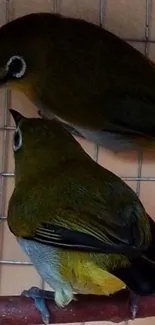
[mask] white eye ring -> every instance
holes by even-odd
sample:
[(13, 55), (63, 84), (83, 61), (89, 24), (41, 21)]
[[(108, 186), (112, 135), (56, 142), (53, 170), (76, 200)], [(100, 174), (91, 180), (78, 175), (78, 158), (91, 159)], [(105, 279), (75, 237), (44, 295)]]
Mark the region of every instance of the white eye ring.
[(14, 133), (13, 140), (13, 151), (15, 152), (19, 150), (22, 146), (22, 135), (21, 131), (19, 127), (17, 127)]
[(22, 76), (25, 74), (27, 67), (25, 60), (20, 56), (16, 55), (18, 56), (12, 56), (9, 60), (6, 65), (6, 69), (8, 73), (9, 69), (9, 67), (12, 62), (17, 59), (18, 60), (20, 60), (22, 64), (21, 69), (19, 72), (11, 74), (15, 77), (18, 78), (24, 77)]

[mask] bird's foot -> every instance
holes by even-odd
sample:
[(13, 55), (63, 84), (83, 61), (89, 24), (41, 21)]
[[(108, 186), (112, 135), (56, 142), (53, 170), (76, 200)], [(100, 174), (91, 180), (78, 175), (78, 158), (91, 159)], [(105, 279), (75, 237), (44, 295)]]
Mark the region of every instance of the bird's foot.
[(134, 292), (130, 291), (130, 295), (131, 305), (130, 309), (132, 314), (132, 319), (134, 320), (136, 317), (138, 309), (139, 301), (140, 298), (139, 295), (135, 294)]
[(45, 299), (48, 299), (55, 300), (55, 293), (50, 291), (43, 290), (36, 287), (32, 287), (28, 290), (24, 290), (21, 295), (27, 297), (31, 298), (35, 301), (34, 302), (37, 309), (40, 313), (42, 318), (43, 323), (46, 325), (50, 324), (49, 323), (49, 319), (50, 317), (49, 312), (47, 308), (45, 303)]
[(71, 126), (61, 122), (62, 125), (67, 131), (68, 132), (71, 134), (72, 134), (72, 136), (78, 137), (82, 137), (83, 139), (83, 137), (80, 132), (79, 132), (74, 128)]
[(55, 117), (53, 113), (48, 111), (38, 110), (38, 114), (41, 118), (49, 120), (53, 120)]
[[(78, 131), (73, 127), (67, 124), (62, 122), (63, 121), (59, 121), (64, 128), (71, 134), (72, 134), (72, 136), (84, 138), (84, 136)], [(48, 114), (44, 114), (46, 113), (41, 110), (38, 110), (38, 114), (41, 118), (46, 119), (53, 119), (55, 118), (54, 114), (50, 113), (50, 115)]]
[(38, 110), (38, 114), (41, 118), (46, 119), (47, 119), (46, 115), (41, 111), (43, 110)]

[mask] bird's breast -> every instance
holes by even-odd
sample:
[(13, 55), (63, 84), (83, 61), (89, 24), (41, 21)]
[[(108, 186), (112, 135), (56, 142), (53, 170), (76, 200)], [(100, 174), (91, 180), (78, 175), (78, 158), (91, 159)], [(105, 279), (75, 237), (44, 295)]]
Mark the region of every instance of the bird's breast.
[(103, 263), (103, 267), (100, 267), (95, 261), (92, 254), (84, 252), (73, 251), (61, 249), (41, 244), (34, 241), (21, 238), (18, 238), (17, 240), (21, 247), (28, 256), (38, 272), (45, 282), (49, 284), (55, 291), (64, 286), (69, 285), (73, 290), (75, 292), (83, 294), (108, 295), (112, 294), (124, 288), (125, 284), (119, 279), (107, 271), (106, 267), (104, 267), (104, 254), (102, 254)]
[(42, 278), (50, 287), (56, 291), (57, 290), (63, 285), (63, 282), (59, 273), (59, 256), (57, 252), (57, 248), (41, 244), (32, 240), (28, 240), (23, 238), (17, 238), (17, 240), (20, 246), (23, 250), (28, 256), (30, 260)]

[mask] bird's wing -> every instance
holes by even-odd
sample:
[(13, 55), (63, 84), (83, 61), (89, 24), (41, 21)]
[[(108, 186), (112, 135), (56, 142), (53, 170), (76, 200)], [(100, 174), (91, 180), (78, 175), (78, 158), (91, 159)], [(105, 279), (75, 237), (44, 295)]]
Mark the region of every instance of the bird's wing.
[[(132, 200), (130, 200), (125, 202), (121, 199), (119, 191), (113, 195), (113, 189), (109, 191), (110, 201), (106, 198), (105, 193), (101, 193), (99, 189), (95, 189), (95, 183), (93, 182), (87, 186), (80, 184), (68, 184), (66, 189), (64, 187), (64, 198), (63, 195), (63, 191), (59, 192), (60, 200), (59, 207), (52, 218), (42, 218), (43, 222), (39, 223), (36, 228), (35, 234), (33, 239), (42, 243), (62, 247), (108, 253), (136, 254), (148, 246), (150, 238), (149, 222), (144, 209), (135, 195)], [(131, 195), (131, 190), (125, 187), (127, 197)], [(65, 199), (65, 191), (69, 191), (66, 202)], [(109, 183), (109, 189), (111, 186)], [(45, 203), (47, 205), (47, 199)]]
[[(142, 250), (147, 248), (149, 241), (146, 240), (146, 236), (141, 233), (142, 229), (138, 229), (138, 225), (134, 224), (128, 227), (123, 225), (114, 229), (114, 225), (107, 227), (99, 224), (99, 230), (94, 230), (90, 224), (84, 229), (83, 226), (77, 228), (80, 230), (75, 230), (74, 227), (68, 225), (66, 226), (61, 226), (58, 221), (53, 223), (51, 222), (44, 222), (40, 223), (36, 229), (35, 235), (33, 239), (41, 243), (49, 245), (77, 250), (91, 251), (95, 251), (105, 253), (116, 253), (127, 254), (133, 256), (137, 256)], [(69, 211), (66, 211), (69, 217), (75, 218), (77, 216), (73, 213), (69, 214)], [(138, 237), (133, 237), (138, 233)], [(75, 223), (76, 226), (76, 220)]]
[(105, 102), (106, 107), (108, 113), (107, 118), (103, 124), (103, 130), (105, 131), (118, 133), (122, 134), (131, 135), (138, 135), (151, 137), (155, 137), (155, 124), (154, 120), (155, 114), (155, 100), (148, 96), (144, 94), (143, 95), (124, 92), (119, 92), (115, 93), (111, 91), (111, 95), (106, 97)]
[(115, 152), (133, 150), (148, 147), (153, 147), (155, 140), (155, 101), (148, 98), (141, 98), (134, 96), (130, 94), (123, 95), (123, 92), (116, 94), (111, 92), (112, 96), (107, 96), (104, 104), (103, 111), (104, 113), (104, 106), (106, 115), (102, 117), (102, 113), (101, 111), (99, 125), (96, 129), (90, 127), (91, 124), (94, 125), (94, 121), (93, 117), (89, 126), (89, 127), (79, 126), (63, 125), (67, 130), (75, 136), (80, 136), (96, 143), (99, 145), (111, 150)]

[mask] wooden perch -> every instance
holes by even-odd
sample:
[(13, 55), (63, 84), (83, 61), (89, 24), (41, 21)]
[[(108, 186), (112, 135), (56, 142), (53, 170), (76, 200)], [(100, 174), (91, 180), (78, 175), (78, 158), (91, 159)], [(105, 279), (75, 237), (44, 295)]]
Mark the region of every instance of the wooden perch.
[[(110, 321), (118, 323), (132, 318), (130, 311), (130, 300), (128, 292), (125, 289), (117, 294), (113, 295), (110, 297), (97, 296), (85, 295), (77, 295), (78, 301), (74, 301), (65, 308), (61, 308), (57, 307), (53, 301), (47, 300), (47, 305), (49, 309), (51, 316), (51, 320), (50, 320), (52, 324), (59, 323), (72, 323), (76, 322), (97, 321)], [(33, 303), (33, 299), (17, 296), (10, 296), (6, 297), (0, 296), (0, 325), (21, 325), (40, 324), (41, 322), (40, 314), (36, 309)], [(155, 296), (150, 296), (146, 297), (142, 297), (139, 304), (139, 308), (136, 318), (143, 318), (153, 316), (155, 316)]]

